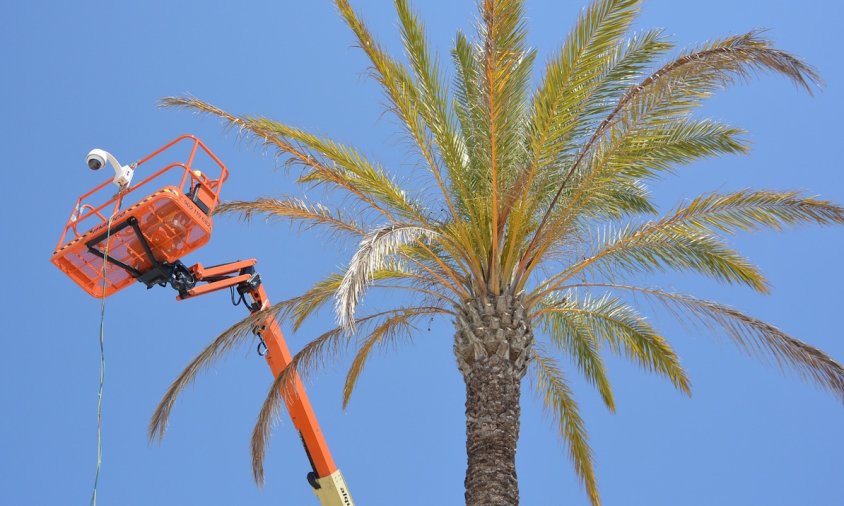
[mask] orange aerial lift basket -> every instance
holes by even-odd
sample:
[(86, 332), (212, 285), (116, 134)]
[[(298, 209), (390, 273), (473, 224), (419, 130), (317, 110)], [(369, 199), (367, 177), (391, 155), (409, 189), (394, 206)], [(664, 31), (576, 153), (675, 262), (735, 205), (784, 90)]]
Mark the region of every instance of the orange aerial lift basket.
[[(222, 187), (228, 176), (228, 169), (198, 138), (185, 134), (135, 163), (123, 167), (107, 151), (95, 150), (88, 154), (89, 168), (98, 169), (109, 163), (115, 168), (115, 180), (105, 182), (79, 197), (50, 261), (93, 297), (108, 297), (138, 280), (147, 286), (170, 286), (179, 292), (178, 301), (226, 289), (239, 293), (240, 299), (252, 315), (271, 307), (253, 259), (206, 267), (199, 263), (187, 268), (181, 261), (184, 256), (208, 243), (212, 228), (211, 214), (219, 201)], [(291, 395), (282, 386), (288, 412), (302, 440), (312, 468), (307, 476), (315, 494), (324, 506), (354, 506), (340, 471), (334, 462), (300, 378), (294, 373)], [(270, 313), (251, 330), (260, 340), (259, 349), (276, 377), (293, 361), (278, 322)], [(131, 184), (135, 171), (152, 161), (159, 169), (138, 183)], [(117, 184), (117, 194), (111, 193), (111, 182)], [(105, 260), (111, 265), (104, 269)]]
[[(177, 275), (183, 269), (173, 268), (179, 259), (208, 242), (212, 229), (211, 213), (219, 201), (221, 188), (228, 176), (228, 169), (200, 140), (191, 135), (183, 135), (128, 167), (135, 172), (150, 162), (156, 162), (158, 170), (139, 182), (113, 193), (112, 181), (106, 181), (78, 198), (50, 261), (93, 297), (109, 296), (138, 280), (148, 287), (166, 283), (170, 276)], [(108, 236), (108, 262), (120, 268), (109, 268), (103, 284), (103, 261)]]

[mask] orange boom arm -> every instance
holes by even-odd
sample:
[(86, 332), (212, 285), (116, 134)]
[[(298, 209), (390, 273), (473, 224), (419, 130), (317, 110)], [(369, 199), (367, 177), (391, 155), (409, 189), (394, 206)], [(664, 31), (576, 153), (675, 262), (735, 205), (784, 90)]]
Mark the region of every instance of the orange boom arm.
[[(289, 415), (302, 440), (313, 469), (307, 479), (320, 499), (326, 505), (353, 505), (341, 473), (336, 467), (299, 375), (294, 373), (292, 388), (281, 387)], [(236, 289), (252, 315), (269, 307), (269, 302), (260, 277), (254, 268), (257, 260), (251, 259), (207, 268), (198, 263), (187, 270), (190, 274), (182, 285), (173, 285), (179, 292), (178, 301), (225, 289)], [(277, 319), (271, 316), (252, 331), (260, 337), (266, 350), (265, 357), (275, 378), (293, 361)], [(200, 281), (208, 284), (196, 286)]]

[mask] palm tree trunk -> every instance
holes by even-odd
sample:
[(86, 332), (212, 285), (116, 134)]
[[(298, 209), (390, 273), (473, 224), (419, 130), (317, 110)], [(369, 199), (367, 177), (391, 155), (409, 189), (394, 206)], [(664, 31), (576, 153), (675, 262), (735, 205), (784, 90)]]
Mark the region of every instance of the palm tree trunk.
[(519, 433), (521, 381), (525, 373), (533, 339), (531, 329), (520, 299), (507, 296), (500, 296), (490, 300), (482, 298), (467, 301), (457, 315), (454, 351), (466, 385), (467, 469), (464, 483), (466, 506), (516, 506), (520, 500), (515, 464), (515, 455)]

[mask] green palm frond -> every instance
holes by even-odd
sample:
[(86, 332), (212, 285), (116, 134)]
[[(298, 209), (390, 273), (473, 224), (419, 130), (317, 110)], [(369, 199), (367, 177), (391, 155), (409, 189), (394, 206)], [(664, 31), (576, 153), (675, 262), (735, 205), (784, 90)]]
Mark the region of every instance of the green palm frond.
[[(598, 338), (585, 318), (578, 318), (578, 313), (561, 311), (547, 311), (543, 313), (540, 309), (537, 317), (543, 331), (550, 336), (551, 341), (560, 352), (569, 355), (587, 381), (596, 387), (604, 403), (611, 412), (615, 412), (615, 405), (614, 396), (600, 352), (601, 347)], [(568, 301), (558, 300), (548, 301), (546, 305), (556, 307), (561, 306)]]
[[(646, 130), (625, 130), (614, 136), (598, 142), (583, 170), (573, 177), (568, 190), (561, 200), (562, 204), (547, 223), (546, 231), (537, 242), (536, 256), (540, 258), (565, 236), (576, 222), (584, 218), (605, 217), (620, 217), (626, 214), (649, 210), (640, 199), (629, 199), (646, 192), (635, 191), (640, 184), (641, 178), (653, 177), (662, 172), (672, 171), (677, 165), (686, 164), (699, 159), (721, 155), (745, 152), (746, 147), (740, 137), (742, 130), (707, 120), (697, 121), (686, 119), (678, 119)], [(617, 191), (619, 185), (626, 185), (634, 193)]]
[(628, 226), (616, 231), (611, 227), (607, 227), (591, 256), (574, 264), (559, 276), (561, 282), (588, 269), (593, 272), (608, 274), (647, 272), (667, 269), (690, 270), (723, 282), (742, 284), (762, 293), (768, 293), (768, 283), (757, 267), (715, 237), (690, 226), (668, 220), (654, 221), (638, 227)]
[(560, 153), (565, 151), (590, 101), (606, 81), (617, 85), (619, 76), (611, 71), (623, 72), (617, 64), (618, 60), (607, 58), (624, 45), (618, 44), (638, 12), (640, 0), (602, 0), (593, 3), (582, 13), (562, 49), (547, 65), (544, 78), (533, 97), (529, 144), (532, 156), (531, 165), (524, 170), (527, 176), (523, 186), (529, 190), (534, 173), (541, 172), (543, 167), (557, 161)]
[[(566, 87), (573, 82), (582, 83), (582, 79), (575, 80), (571, 75), (577, 70), (572, 62), (566, 63), (566, 56), (573, 52), (564, 48), (557, 60), (549, 64), (544, 80), (535, 94), (529, 144), (532, 154), (532, 162), (521, 174), (513, 189), (507, 211), (520, 197), (523, 202), (520, 215), (514, 217), (510, 226), (514, 234), (523, 235), (530, 232), (524, 228), (525, 221), (522, 215), (529, 216), (549, 202), (560, 176), (550, 163), (566, 167), (575, 145), (574, 141), (581, 138), (593, 125), (593, 118), (601, 114), (607, 114), (612, 106), (635, 80), (641, 79), (644, 67), (673, 46), (662, 38), (661, 31), (655, 30), (632, 36), (626, 43), (619, 43), (607, 51), (605, 42), (614, 38), (620, 25), (626, 25), (636, 10), (634, 5), (603, 2), (603, 6), (594, 3), (592, 15), (582, 16), (580, 22), (586, 24), (575, 29), (566, 47), (580, 48), (573, 53), (582, 56), (584, 34), (590, 41), (596, 34), (596, 22), (602, 25), (597, 37), (601, 54), (591, 50), (592, 61), (586, 66), (594, 74), (594, 64), (603, 65), (602, 74), (577, 87)], [(615, 15), (611, 16), (609, 26), (603, 26), (607, 20), (608, 8), (618, 9)], [(527, 192), (537, 193), (543, 197), (529, 196)], [(581, 42), (576, 41), (577, 33), (586, 31), (580, 35)], [(536, 176), (539, 180), (537, 184), (531, 184)], [(562, 106), (555, 106), (554, 101), (562, 102)], [(555, 82), (561, 78), (566, 82)]]
[[(326, 138), (321, 138), (300, 130), (266, 118), (244, 118), (245, 123), (256, 131), (274, 134), (276, 136), (299, 144), (308, 151), (310, 157), (318, 157), (330, 163), (321, 163), (317, 168), (305, 163), (307, 172), (298, 179), (303, 183), (337, 184), (336, 178), (344, 179), (369, 198), (403, 217), (425, 221), (424, 213), (415, 202), (409, 200), (405, 191), (392, 180), (378, 164), (373, 163), (355, 149)], [(326, 172), (325, 168), (334, 169)], [(338, 185), (344, 189), (346, 185)]]
[[(434, 142), (439, 149), (438, 153), (446, 172), (450, 191), (454, 193), (454, 198), (447, 201), (454, 206), (452, 213), (455, 219), (452, 223), (454, 236), (459, 242), (467, 245), (466, 249), (474, 249), (485, 243), (474, 227), (468, 227), (457, 217), (464, 216), (470, 224), (479, 222), (479, 217), (476, 198), (478, 187), (476, 181), (465, 176), (470, 173), (471, 161), (463, 131), (459, 127), (456, 115), (449, 107), (448, 88), (442, 80), (437, 60), (429, 52), (423, 27), (417, 16), (411, 10), (406, 0), (396, 0), (396, 9), (401, 22), (402, 36), (408, 58), (413, 70), (420, 100), (419, 109), (427, 128), (431, 132)], [(468, 268), (480, 274), (482, 264), (467, 256)], [(433, 153), (425, 157), (433, 159), (437, 153)]]
[(459, 123), (466, 149), (466, 158), (465, 169), (455, 180), (455, 186), (464, 192), (457, 203), (467, 222), (465, 240), (473, 254), (474, 261), (470, 263), (473, 273), (472, 277), (477, 290), (480, 294), (486, 289), (487, 267), (490, 261), (491, 251), (492, 231), (490, 226), (473, 226), (491, 222), (492, 216), (489, 198), (492, 192), (491, 181), (486, 162), (490, 156), (489, 119), (485, 112), (481, 87), (481, 50), (469, 41), (463, 33), (458, 32), (452, 54), (452, 58), (457, 71), (454, 80), (454, 109)]
[(615, 284), (599, 284), (580, 284), (581, 287), (599, 287), (631, 292), (644, 295), (661, 303), (678, 319), (722, 331), (743, 351), (752, 356), (770, 360), (781, 367), (788, 367), (796, 371), (804, 380), (812, 382), (828, 390), (844, 402), (844, 367), (822, 351), (790, 336), (772, 325), (745, 314), (729, 306), (683, 294), (675, 293), (659, 289)]
[(383, 87), (395, 113), (403, 123), (425, 161), (436, 181), (441, 193), (452, 216), (457, 216), (446, 179), (436, 158), (433, 144), (427, 134), (429, 127), (423, 114), (425, 108), (422, 104), (417, 86), (407, 69), (388, 55), (374, 39), (362, 20), (354, 11), (347, 0), (334, 0), (347, 24), (355, 35), (361, 48), (368, 56), (373, 66), (372, 71), (373, 76)]
[[(444, 172), (438, 160), (433, 137), (439, 142), (441, 151), (459, 150), (459, 140), (453, 136), (456, 132), (449, 124), (448, 103), (426, 103), (426, 93), (433, 92), (432, 98), (437, 95), (438, 80), (430, 58), (424, 47), (424, 39), (421, 27), (414, 23), (408, 7), (400, 2), (397, 6), (405, 11), (406, 36), (409, 40), (409, 50), (414, 53), (410, 58), (419, 64), (418, 70), (421, 74), (421, 85), (413, 80), (409, 71), (386, 53), (374, 39), (361, 19), (354, 11), (346, 0), (334, 0), (347, 24), (356, 36), (359, 44), (371, 61), (373, 77), (382, 85), (391, 105), (391, 109), (403, 123), (431, 172), (443, 197), (454, 227), (455, 239), (452, 243), (467, 245), (477, 244), (477, 235), (468, 224), (456, 219), (459, 215), (452, 193), (453, 183), (460, 180)], [(471, 255), (462, 254), (459, 249), (449, 251), (452, 256), (462, 256), (472, 270), (480, 273), (480, 266)], [(417, 217), (414, 221), (421, 221), (426, 226), (432, 226), (428, 221)], [(459, 151), (453, 151), (448, 156), (459, 156)], [(446, 170), (460, 172), (449, 165)], [(437, 130), (442, 135), (436, 136)]]
[(527, 85), (535, 53), (526, 47), (526, 28), (523, 13), (523, 0), (482, 0), (480, 6), (479, 40), (483, 41), (480, 78), (481, 100), (489, 123), (487, 135), (490, 143), (490, 151), (487, 163), (491, 183), (493, 212), (497, 212), (496, 206), (499, 202), (500, 193), (505, 183), (514, 173), (513, 161), (520, 159), (519, 153), (523, 152), (524, 124), (526, 109)]
[(844, 208), (829, 201), (803, 196), (798, 192), (743, 190), (727, 194), (706, 194), (696, 198), (677, 213), (679, 217), (684, 223), (706, 230), (717, 230), (723, 233), (734, 233), (738, 231), (750, 231), (767, 228), (779, 231), (786, 227), (806, 223), (812, 223), (820, 225), (844, 224)]
[(650, 65), (673, 48), (674, 44), (668, 40), (661, 29), (653, 29), (631, 35), (627, 40), (617, 44), (606, 57), (608, 61), (599, 86), (591, 96), (586, 99), (586, 104), (581, 115), (578, 119), (578, 125), (571, 135), (572, 139), (582, 139), (592, 133), (588, 128), (594, 128), (597, 121), (602, 120), (614, 107), (631, 86), (641, 81)]
[[(489, 156), (488, 119), (483, 112), (480, 83), (480, 55), (476, 46), (472, 44), (462, 32), (458, 32), (451, 54), (456, 70), (454, 82), (454, 109), (458, 119), (466, 147), (468, 165), (460, 178), (465, 186), (473, 190), (475, 195), (490, 195), (489, 179), (483, 163)], [(481, 198), (475, 198), (467, 194), (465, 204), (477, 214), (487, 208), (481, 205)]]
[(743, 154), (748, 152), (747, 142), (740, 137), (746, 132), (741, 129), (710, 120), (695, 120), (687, 118), (681, 118), (648, 128), (637, 129), (625, 131), (620, 140), (619, 146), (605, 161), (606, 169), (599, 168), (612, 174), (636, 177), (652, 177), (664, 172), (672, 171), (675, 167), (693, 162), (701, 159), (730, 154)]
[(682, 54), (673, 61), (665, 65), (642, 82), (636, 90), (630, 90), (622, 102), (620, 112), (625, 107), (650, 98), (673, 99), (676, 103), (672, 106), (663, 105), (672, 111), (684, 111), (689, 106), (695, 106), (703, 98), (710, 96), (712, 92), (734, 83), (738, 80), (748, 80), (758, 74), (767, 72), (781, 74), (812, 95), (812, 86), (822, 84), (822, 80), (813, 68), (787, 52), (774, 48), (771, 42), (760, 37), (760, 31), (752, 31), (747, 33), (716, 40)]
[(761, 72), (779, 73), (804, 88), (811, 94), (811, 84), (820, 84), (820, 79), (813, 69), (792, 55), (772, 47), (769, 41), (760, 38), (757, 31), (714, 41), (682, 54), (653, 73), (635, 86), (630, 87), (611, 112), (601, 123), (581, 153), (585, 154), (594, 142), (617, 124), (625, 124), (634, 121), (639, 123), (683, 117), (718, 89), (723, 88), (739, 80), (745, 80)]
[(550, 250), (556, 245), (574, 241), (568, 234), (573, 230), (577, 230), (597, 221), (616, 220), (626, 217), (645, 215), (654, 215), (659, 212), (651, 200), (651, 195), (648, 187), (638, 180), (631, 178), (606, 178), (594, 187), (589, 193), (588, 197), (582, 201), (579, 207), (572, 217), (574, 223), (555, 225), (560, 231), (559, 236), (548, 245)]
[(542, 240), (546, 224), (555, 211), (558, 201), (572, 178), (578, 171), (581, 165), (601, 139), (618, 125), (622, 128), (632, 124), (663, 122), (669, 119), (683, 117), (714, 91), (732, 83), (737, 79), (747, 79), (755, 73), (767, 71), (782, 74), (811, 93), (811, 85), (822, 82), (814, 69), (789, 53), (773, 48), (769, 42), (758, 37), (757, 31), (708, 43), (698, 50), (691, 51), (665, 65), (625, 93), (610, 113), (598, 126), (589, 140), (582, 146), (542, 216), (519, 266), (519, 272), (534, 263), (536, 249), (544, 250)]
[(331, 184), (344, 190), (370, 208), (389, 219), (395, 221), (391, 211), (412, 215), (416, 219), (422, 219), (422, 214), (412, 203), (407, 201), (404, 192), (389, 179), (380, 168), (375, 167), (353, 149), (327, 140), (321, 140), (300, 130), (267, 120), (236, 116), (203, 101), (189, 97), (167, 97), (161, 100), (162, 107), (181, 107), (220, 118), (230, 127), (250, 134), (266, 146), (277, 150), (279, 155), (289, 157), (287, 161), (305, 167), (308, 172), (302, 177), (300, 182)]
[(626, 182), (630, 184), (640, 184), (641, 179), (654, 177), (671, 171), (679, 165), (714, 156), (746, 152), (746, 146), (739, 136), (744, 132), (739, 129), (708, 120), (696, 121), (688, 119), (679, 119), (648, 129), (624, 131), (598, 143), (583, 169), (572, 178), (569, 191), (563, 196), (562, 204), (554, 214), (547, 228), (547, 236), (558, 235), (582, 214), (591, 212), (594, 206), (605, 206), (600, 195), (606, 186)]
[(587, 268), (615, 267), (630, 268), (653, 268), (665, 265), (674, 268), (690, 268), (722, 280), (742, 283), (764, 292), (766, 288), (764, 279), (753, 266), (711, 236), (713, 232), (732, 233), (738, 230), (750, 231), (765, 228), (779, 230), (786, 226), (806, 223), (827, 224), (844, 224), (844, 208), (830, 202), (802, 196), (796, 192), (753, 191), (745, 190), (728, 194), (712, 194), (701, 196), (687, 205), (679, 207), (663, 219), (636, 227), (628, 227), (604, 240), (595, 253), (542, 284), (537, 297), (548, 293), (546, 288), (558, 285)]
[(488, 140), (489, 150), (483, 164), (488, 170), (490, 194), (480, 196), (488, 199), (489, 215), (491, 230), (488, 261), (486, 267), (488, 290), (497, 294), (503, 281), (500, 272), (500, 246), (504, 224), (500, 219), (503, 193), (512, 181), (525, 153), (524, 125), (527, 112), (525, 104), (529, 76), (535, 53), (526, 48), (526, 32), (523, 15), (523, 2), (519, 0), (484, 0), (480, 5), (479, 39), (483, 41), (480, 58), (479, 84), (481, 108), (486, 119), (479, 134)]
[[(395, 3), (398, 16), (401, 23), (401, 31), (406, 53), (411, 64), (420, 93), (420, 110), (433, 135), (450, 178), (454, 183), (459, 183), (461, 174), (465, 172), (466, 154), (462, 138), (453, 114), (449, 109), (448, 90), (442, 79), (438, 61), (430, 54), (423, 26), (417, 15), (412, 12), (407, 0), (396, 0)], [(465, 191), (464, 185), (456, 184), (454, 189), (459, 193)], [(461, 197), (466, 198), (465, 193)]]
[(606, 295), (597, 299), (587, 296), (579, 300), (573, 292), (568, 292), (564, 298), (546, 300), (546, 306), (539, 311), (545, 319), (569, 321), (584, 328), (589, 335), (606, 343), (611, 351), (636, 362), (646, 370), (660, 374), (669, 379), (676, 388), (690, 395), (690, 383), (674, 351), (663, 337), (640, 315), (631, 307), (617, 298)]
[(541, 347), (537, 346), (532, 350), (531, 365), (530, 370), (535, 381), (536, 391), (557, 424), (560, 437), (568, 447), (570, 456), (576, 472), (586, 487), (592, 506), (600, 506), (600, 500), (593, 465), (592, 451), (588, 443), (588, 436), (576, 402), (573, 397), (571, 390), (564, 378), (555, 360), (543, 353)]

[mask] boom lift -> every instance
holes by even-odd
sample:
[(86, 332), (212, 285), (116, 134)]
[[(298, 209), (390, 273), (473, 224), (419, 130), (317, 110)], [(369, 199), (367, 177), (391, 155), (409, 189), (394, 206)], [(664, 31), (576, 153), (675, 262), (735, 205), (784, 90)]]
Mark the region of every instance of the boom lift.
[[(212, 228), (211, 214), (218, 203), (222, 186), (228, 177), (228, 169), (199, 139), (191, 135), (183, 135), (131, 165), (123, 166), (109, 153), (98, 149), (92, 150), (87, 157), (89, 168), (97, 170), (110, 163), (115, 171), (115, 179), (102, 183), (78, 199), (51, 259), (54, 264), (93, 297), (108, 297), (137, 281), (148, 287), (169, 285), (177, 291), (179, 301), (226, 289), (235, 290), (252, 315), (270, 306), (259, 274), (255, 270), (256, 259), (250, 259), (205, 268), (200, 262), (187, 268), (180, 260), (209, 241)], [(282, 390), (290, 417), (302, 440), (312, 469), (306, 477), (322, 506), (354, 506), (340, 470), (335, 465), (300, 378), (296, 374), (292, 388)], [(293, 360), (276, 317), (270, 316), (253, 330), (261, 341), (265, 358), (275, 377)], [(152, 160), (160, 161), (186, 148), (187, 158), (171, 162), (133, 186), (131, 182), (137, 169)], [(117, 193), (96, 205), (97, 198), (102, 198), (111, 181), (119, 188)], [(201, 170), (207, 167), (218, 174), (213, 180)], [(102, 275), (104, 258), (109, 264), (105, 280)], [(158, 188), (165, 179), (170, 179), (172, 183)], [(144, 196), (143, 188), (156, 190)]]

